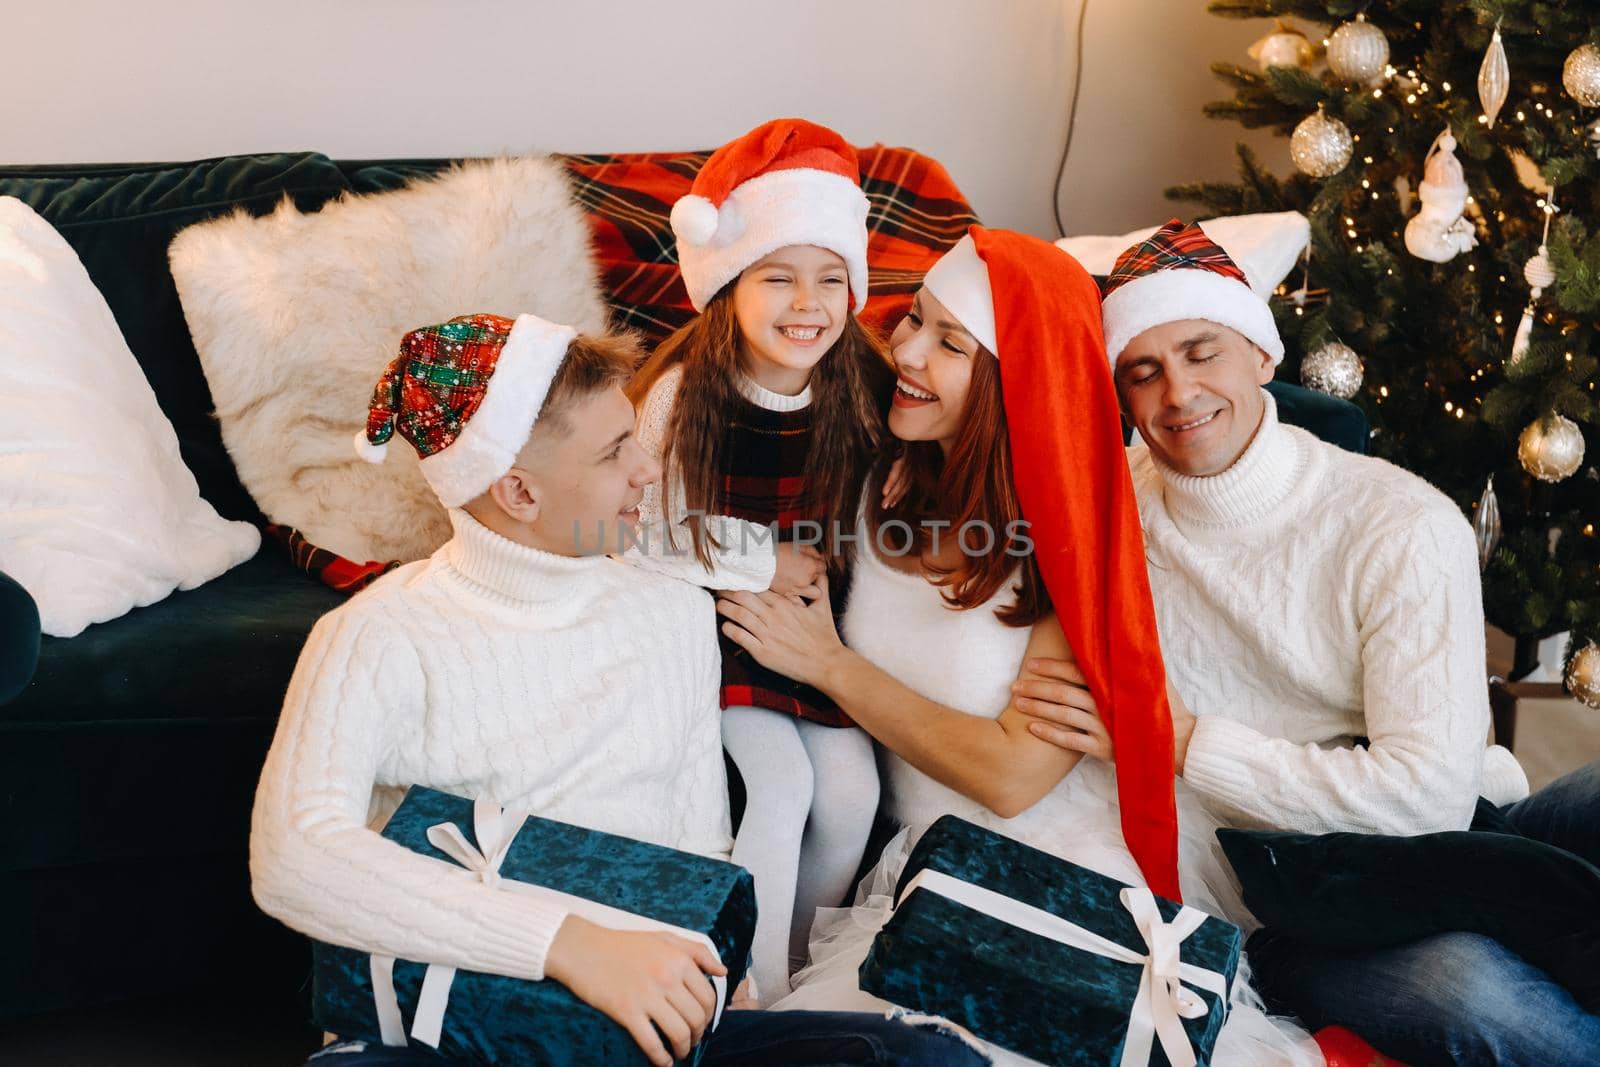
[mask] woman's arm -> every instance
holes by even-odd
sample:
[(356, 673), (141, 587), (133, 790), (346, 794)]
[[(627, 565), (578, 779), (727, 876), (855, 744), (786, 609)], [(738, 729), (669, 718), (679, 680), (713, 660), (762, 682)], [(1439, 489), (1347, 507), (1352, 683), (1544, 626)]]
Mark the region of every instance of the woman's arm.
[[(765, 666), (822, 690), (877, 740), (932, 778), (1008, 818), (1029, 808), (1060, 782), (1086, 752), (1068, 751), (1033, 736), (1027, 726), (1032, 720), (1018, 709), (1015, 695), (997, 719), (969, 715), (923, 697), (839, 642), (824, 584), (811, 604), (771, 594), (729, 593), (719, 600), (718, 611), (726, 617), (723, 630)], [(1036, 658), (1070, 658), (1071, 653), (1054, 614), (1033, 626), (1019, 684), (1047, 678), (1026, 668)], [(1074, 703), (1088, 715), (1085, 750), (1110, 758), (1110, 742), (1087, 690), (1076, 689)]]

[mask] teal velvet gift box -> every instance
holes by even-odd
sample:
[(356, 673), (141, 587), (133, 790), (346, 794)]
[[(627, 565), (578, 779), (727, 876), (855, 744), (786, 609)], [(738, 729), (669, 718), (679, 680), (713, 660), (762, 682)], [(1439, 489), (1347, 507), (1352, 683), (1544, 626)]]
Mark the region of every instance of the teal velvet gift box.
[[(313, 1017), (318, 1027), (342, 1037), (383, 1043), (387, 1013), (390, 1043), (401, 1044), (409, 1024), (411, 1045), (432, 1045), (452, 1061), (552, 1067), (647, 1063), (627, 1031), (553, 980), (537, 982), (466, 971), (430, 970), (426, 961), (392, 960), (392, 979), (384, 979), (391, 962), (356, 949), (313, 943)], [(498, 870), (501, 879), (528, 883), (706, 936), (729, 969), (724, 996), (729, 999), (747, 969), (756, 913), (752, 875), (726, 862), (531, 816), (517, 828), (514, 813), (504, 825), (511, 836)], [(446, 848), (476, 860), (475, 852), (491, 857), (501, 849), (480, 840), (483, 814), (472, 801), (424, 788), (412, 788), (383, 831), (383, 835), (411, 850), (457, 867), (463, 865)], [(448, 995), (435, 1045), (418, 1005), (430, 999), (424, 987), (447, 982)], [(467, 850), (440, 838), (440, 828), (452, 824)], [(375, 974), (381, 986), (392, 980), (393, 999), (374, 986)], [(703, 1043), (684, 1063), (699, 1063)]]
[(948, 815), (935, 822), (914, 848), (896, 891), (897, 908), (876, 939), (860, 971), (862, 988), (900, 1006), (952, 1019), (986, 1041), (1048, 1064), (1089, 1065), (1171, 1064), (1165, 1049), (1187, 1045), (1198, 1064), (1207, 1065), (1225, 1016), (1228, 991), (1242, 951), (1239, 928)]

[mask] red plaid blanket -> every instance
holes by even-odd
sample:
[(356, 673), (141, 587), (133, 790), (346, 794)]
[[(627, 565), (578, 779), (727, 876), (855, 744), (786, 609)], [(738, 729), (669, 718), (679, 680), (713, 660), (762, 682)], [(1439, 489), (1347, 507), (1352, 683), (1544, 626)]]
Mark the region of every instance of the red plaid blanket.
[[(695, 152), (563, 157), (573, 177), (575, 196), (589, 214), (604, 286), (609, 295), (613, 325), (641, 331), (653, 346), (694, 315), (679, 273), (669, 215), (672, 204), (689, 190), (694, 177), (710, 152)], [(862, 319), (888, 332), (903, 317), (928, 268), (979, 219), (939, 162), (908, 149), (876, 145), (859, 149), (863, 189), (869, 200), (869, 298)]]
[[(691, 318), (694, 313), (679, 275), (669, 217), (672, 204), (687, 191), (710, 151), (694, 152), (564, 156), (577, 199), (588, 215), (614, 326), (637, 330), (651, 347)], [(927, 269), (979, 219), (939, 162), (908, 149), (876, 145), (858, 149), (864, 191), (869, 200), (869, 298), (861, 318), (887, 335), (906, 313)], [(397, 563), (353, 562), (310, 544), (293, 528), (268, 526), (268, 534), (286, 547), (294, 564), (336, 589), (354, 593)]]

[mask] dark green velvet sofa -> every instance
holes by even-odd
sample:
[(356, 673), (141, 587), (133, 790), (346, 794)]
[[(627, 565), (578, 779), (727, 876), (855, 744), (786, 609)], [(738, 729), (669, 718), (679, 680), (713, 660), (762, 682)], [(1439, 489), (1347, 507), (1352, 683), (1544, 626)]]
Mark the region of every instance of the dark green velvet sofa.
[[(0, 968), (0, 1019), (138, 995), (185, 995), (227, 982), (230, 999), (295, 996), (309, 967), (305, 943), (256, 911), (248, 889), (247, 848), (251, 796), (293, 665), (313, 622), (343, 598), (291, 567), (276, 546), (267, 543), (255, 558), (199, 589), (181, 593), (65, 640), (39, 637), (37, 612), (25, 591), (0, 575), (0, 904), (7, 966)], [(22, 198), (65, 235), (106, 299), (176, 433), (203, 495), (227, 518), (261, 522), (262, 515), (239, 481), (223, 446), (207, 389), (166, 262), (166, 245), (182, 227), (238, 207), (263, 214), (286, 196), (308, 210), (345, 191), (378, 191), (439, 168), (443, 161), (338, 162), (316, 153), (285, 153), (172, 164), (0, 167), (0, 194)], [(1364, 448), (1366, 423), (1357, 407), (1289, 386), (1275, 386), (1286, 420), (1307, 424), (1350, 448)]]

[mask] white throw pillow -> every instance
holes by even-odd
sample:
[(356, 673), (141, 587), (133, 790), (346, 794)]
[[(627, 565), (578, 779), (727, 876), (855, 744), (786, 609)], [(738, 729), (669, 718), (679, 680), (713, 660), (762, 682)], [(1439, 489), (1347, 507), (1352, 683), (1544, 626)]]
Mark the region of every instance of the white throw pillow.
[(373, 389), (407, 331), (468, 313), (534, 314), (590, 332), (603, 329), (606, 320), (586, 217), (572, 201), (565, 168), (546, 158), (514, 158), (472, 162), (395, 191), (345, 197), (305, 215), (287, 201), (268, 217), (234, 214), (180, 231), (169, 249), (171, 269), (220, 421), (222, 435), (243, 484), (271, 521), (297, 527), (312, 543), (355, 560), (410, 560), (427, 556), (451, 534), (445, 512), (420, 475), (414, 451), (401, 440), (376, 467), (357, 458), (351, 441), (364, 424)]
[(0, 198), (0, 569), (15, 578), (38, 602), (43, 632), (62, 638), (211, 579), (256, 554), (260, 533), (249, 523), (224, 521), (200, 495), (195, 479), (180, 457), (177, 439), (105, 301), (67, 242), (29, 207), (14, 197)]
[[(1268, 298), (1289, 273), (1310, 241), (1309, 223), (1302, 214), (1291, 211), (1220, 217), (1200, 222), (1201, 229), (1226, 252), (1244, 272), (1253, 291), (1264, 299)], [(1122, 252), (1152, 235), (1160, 227), (1152, 226), (1118, 236), (1078, 236), (1059, 239), (1054, 243), (1073, 256), (1090, 274), (1108, 276)]]

